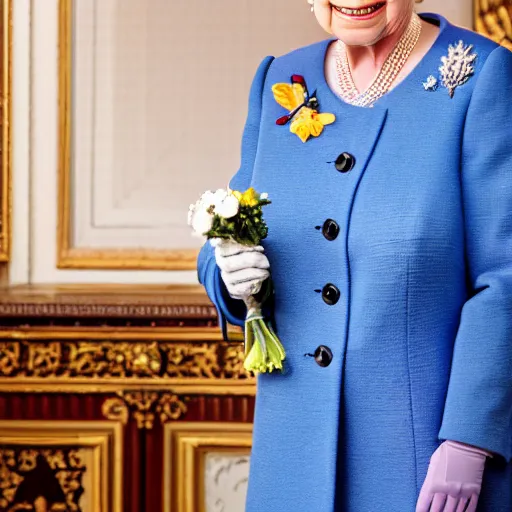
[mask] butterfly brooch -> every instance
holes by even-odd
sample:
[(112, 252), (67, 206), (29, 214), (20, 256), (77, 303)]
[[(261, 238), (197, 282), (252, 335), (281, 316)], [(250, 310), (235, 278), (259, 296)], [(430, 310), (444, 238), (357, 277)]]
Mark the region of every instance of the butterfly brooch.
[(277, 103), (288, 111), (289, 113), (277, 119), (276, 124), (282, 127), (290, 122), (290, 132), (296, 134), (304, 144), (311, 137), (317, 137), (322, 133), (325, 126), (333, 123), (336, 120), (334, 114), (318, 112), (319, 107), (319, 103), (316, 97), (316, 91), (310, 96), (304, 77), (300, 75), (292, 75), (291, 80), (291, 84), (283, 83), (278, 83), (272, 86), (273, 95)]

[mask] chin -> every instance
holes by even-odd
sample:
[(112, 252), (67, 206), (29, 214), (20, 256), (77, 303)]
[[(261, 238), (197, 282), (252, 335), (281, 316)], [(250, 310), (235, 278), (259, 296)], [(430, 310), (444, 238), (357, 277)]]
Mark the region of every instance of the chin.
[(339, 27), (335, 23), (331, 30), (331, 33), (345, 44), (349, 46), (371, 46), (377, 43), (384, 36), (386, 29), (386, 23), (382, 23), (377, 26), (367, 27)]

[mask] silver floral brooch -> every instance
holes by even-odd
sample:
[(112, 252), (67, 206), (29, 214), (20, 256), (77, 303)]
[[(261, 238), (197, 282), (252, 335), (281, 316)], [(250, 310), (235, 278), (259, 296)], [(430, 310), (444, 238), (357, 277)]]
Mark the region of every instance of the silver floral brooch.
[(432, 75), (430, 75), (427, 79), (427, 81), (423, 83), (424, 89), (428, 91), (433, 91), (437, 90), (438, 84), (438, 80)]
[(439, 81), (435, 76), (431, 75), (423, 82), (423, 86), (426, 91), (436, 91), (440, 82), (448, 91), (450, 98), (453, 98), (454, 94), (456, 88), (466, 83), (474, 73), (474, 63), (477, 57), (477, 53), (473, 52), (473, 45), (465, 45), (461, 39), (456, 45), (449, 45), (448, 50), (448, 55), (441, 57), (442, 65), (439, 69), (440, 75)]
[(441, 76), (442, 85), (447, 88), (451, 99), (454, 95), (455, 89), (467, 82), (470, 77), (474, 74), (474, 63), (477, 57), (477, 53), (472, 53), (473, 45), (465, 45), (461, 39), (456, 46), (449, 45), (448, 51), (448, 55), (441, 58), (443, 64), (439, 69)]

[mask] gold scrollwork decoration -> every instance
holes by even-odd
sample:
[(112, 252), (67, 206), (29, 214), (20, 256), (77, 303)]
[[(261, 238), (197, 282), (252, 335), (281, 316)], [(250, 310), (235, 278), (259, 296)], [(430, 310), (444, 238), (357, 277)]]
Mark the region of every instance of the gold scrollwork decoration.
[(123, 432), (121, 423), (112, 421), (14, 420), (0, 420), (0, 512), (30, 511), (35, 512), (85, 512), (85, 510), (119, 512), (123, 510), (122, 476), (123, 470)]
[(60, 343), (56, 342), (52, 342), (50, 343), (39, 343), (27, 345), (27, 361), (26, 368), (28, 372), (36, 376), (49, 376), (54, 375), (59, 371), (60, 363), (62, 359), (62, 348)]
[(144, 379), (158, 378), (171, 379), (201, 379), (208, 380), (223, 379), (246, 380), (252, 377), (243, 367), (243, 350), (241, 344), (221, 343), (170, 343), (148, 342), (82, 341), (43, 342), (23, 341), (0, 342), (0, 377), (65, 377), (71, 379), (103, 379), (136, 377)]
[(162, 425), (170, 421), (177, 420), (187, 413), (186, 399), (169, 392), (153, 391), (129, 391), (127, 392), (119, 391), (116, 397), (106, 399), (102, 407), (102, 413), (108, 419), (122, 422), (123, 424), (127, 423), (131, 412), (136, 422), (139, 429), (152, 430), (155, 420), (157, 417)]
[(162, 364), (162, 354), (159, 349), (157, 342), (147, 343), (119, 343), (106, 341), (101, 343), (81, 342), (67, 344), (69, 351), (68, 359), (69, 363), (68, 368), (69, 373), (73, 375), (101, 377), (102, 376), (113, 376), (124, 377), (131, 375), (145, 377), (160, 376)]
[(191, 345), (193, 344), (175, 344), (167, 343), (162, 345), (163, 350), (167, 356), (167, 363), (166, 374), (172, 377), (182, 378), (187, 377), (213, 379), (221, 378), (238, 379), (245, 379), (251, 377), (250, 373), (246, 371), (243, 365), (243, 361), (244, 357), (241, 345), (223, 344), (210, 344), (206, 343)]
[(13, 376), (20, 372), (21, 368), (20, 351), (20, 343), (16, 342), (0, 342), (0, 375), (7, 376)]
[(16, 446), (0, 447), (0, 512), (29, 511), (47, 510), (51, 512), (80, 512), (79, 500), (84, 491), (82, 484), (82, 478), (87, 469), (79, 451), (73, 448), (27, 448)]
[(475, 27), (478, 32), (492, 39), (498, 43), (512, 50), (512, 0), (474, 0), (475, 10)]

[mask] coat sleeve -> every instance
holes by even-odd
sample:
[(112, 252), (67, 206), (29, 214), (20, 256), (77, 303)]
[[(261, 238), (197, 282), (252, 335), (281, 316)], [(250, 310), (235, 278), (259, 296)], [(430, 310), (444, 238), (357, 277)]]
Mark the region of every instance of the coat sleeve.
[(478, 77), (467, 114), (462, 145), (461, 178), (465, 225), (466, 255), (471, 293), (463, 307), (455, 343), (449, 385), (439, 437), (473, 445), (501, 455), (511, 460), (512, 418), (512, 53), (500, 46), (489, 55)]
[[(241, 164), (239, 170), (230, 180), (229, 187), (236, 190), (244, 190), (250, 187), (254, 162), (256, 157), (258, 143), (261, 115), (263, 90), (267, 73), (274, 57), (268, 56), (261, 62), (254, 77), (250, 91), (248, 113), (242, 139), (241, 156)], [(207, 293), (217, 310), (224, 339), (227, 340), (227, 322), (240, 326), (244, 324), (246, 309), (243, 301), (232, 299), (228, 294), (220, 275), (220, 270), (216, 264), (213, 247), (207, 241), (200, 251), (197, 262), (198, 280), (205, 288)]]

